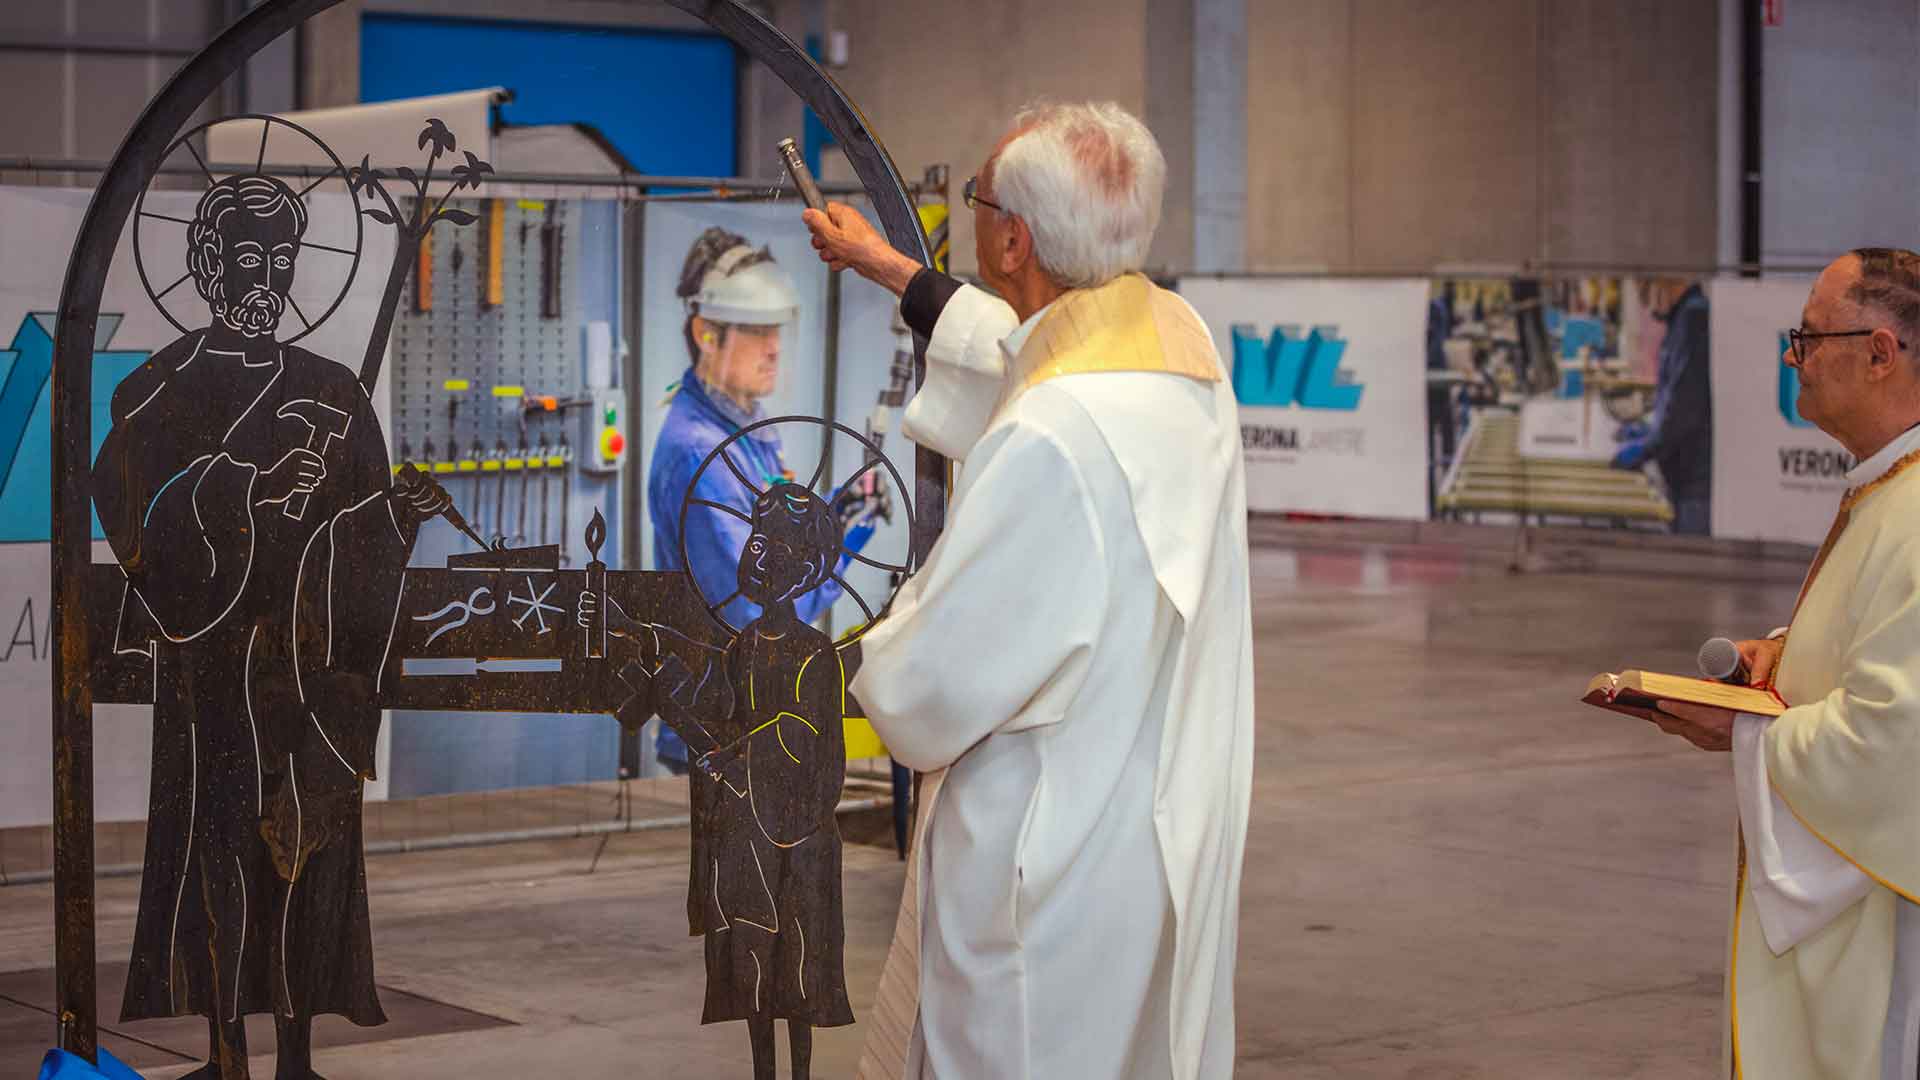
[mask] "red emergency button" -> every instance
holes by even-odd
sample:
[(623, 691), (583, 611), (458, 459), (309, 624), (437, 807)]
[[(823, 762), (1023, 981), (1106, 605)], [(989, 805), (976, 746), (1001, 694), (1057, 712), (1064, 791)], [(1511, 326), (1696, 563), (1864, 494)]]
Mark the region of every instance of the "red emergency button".
[(603, 458), (611, 459), (619, 457), (625, 448), (625, 436), (616, 428), (605, 428), (602, 433), (600, 441)]

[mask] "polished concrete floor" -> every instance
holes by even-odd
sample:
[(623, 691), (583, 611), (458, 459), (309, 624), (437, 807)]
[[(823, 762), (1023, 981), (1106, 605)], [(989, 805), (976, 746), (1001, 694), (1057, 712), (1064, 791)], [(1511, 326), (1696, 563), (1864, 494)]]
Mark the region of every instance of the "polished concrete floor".
[[(1440, 544), (1383, 546), (1291, 538), (1256, 550), (1257, 756), (1239, 962), (1239, 1077), (1710, 1077), (1719, 1075), (1720, 992), (1734, 829), (1729, 764), (1629, 719), (1575, 703), (1593, 671), (1627, 665), (1684, 670), (1704, 635), (1762, 630), (1782, 620), (1794, 594), (1792, 565), (1772, 564), (1756, 575), (1740, 559), (1647, 559), (1644, 572), (1508, 574), (1505, 552)], [(410, 1014), (404, 1031), (318, 1051), (315, 1064), (330, 1078), (748, 1076), (746, 1036), (737, 1024), (700, 1028), (701, 950), (684, 936), (684, 834), (666, 832), (617, 837), (375, 857), (369, 867), (380, 981)], [(27, 1076), (52, 1029), (32, 972), (50, 964), (51, 889), (32, 885), (0, 888), (0, 1075)], [(869, 1006), (903, 872), (885, 848), (849, 845), (845, 873), (848, 980), (857, 1015)], [(148, 1077), (177, 1077), (192, 1067), (195, 1032), (128, 1026), (108, 1044), (141, 1058)], [(136, 882), (102, 882), (101, 960), (125, 961)], [(819, 1033), (814, 1075), (849, 1076), (861, 1036), (859, 1026)], [(256, 1042), (256, 1075), (269, 1075), (270, 1040)], [(1602, 561), (1633, 568), (1631, 550)]]

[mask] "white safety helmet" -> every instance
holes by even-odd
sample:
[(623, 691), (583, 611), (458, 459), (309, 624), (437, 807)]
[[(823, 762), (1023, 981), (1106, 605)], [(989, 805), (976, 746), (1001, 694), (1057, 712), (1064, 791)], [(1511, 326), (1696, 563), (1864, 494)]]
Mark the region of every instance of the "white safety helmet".
[(698, 291), (687, 300), (689, 313), (721, 324), (742, 325), (776, 325), (793, 321), (799, 312), (799, 298), (791, 277), (766, 251), (741, 243), (729, 248), (717, 258), (702, 278)]

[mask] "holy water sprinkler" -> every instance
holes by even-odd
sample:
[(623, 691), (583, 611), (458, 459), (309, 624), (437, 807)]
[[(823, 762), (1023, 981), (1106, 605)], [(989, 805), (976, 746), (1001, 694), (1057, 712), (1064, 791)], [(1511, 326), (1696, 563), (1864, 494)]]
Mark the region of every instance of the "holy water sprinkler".
[(825, 203), (817, 184), (801, 153), (792, 138), (781, 139), (777, 146), (778, 150), (787, 169), (808, 208), (825, 212)]

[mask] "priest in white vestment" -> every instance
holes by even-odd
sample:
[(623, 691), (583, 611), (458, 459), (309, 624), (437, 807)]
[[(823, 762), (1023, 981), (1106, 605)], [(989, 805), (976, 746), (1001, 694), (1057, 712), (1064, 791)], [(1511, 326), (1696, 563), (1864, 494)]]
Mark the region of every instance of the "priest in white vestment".
[(1670, 703), (1655, 722), (1706, 749), (1732, 751), (1742, 840), (1727, 985), (1731, 1074), (1750, 1080), (1914, 1080), (1920, 1065), (1920, 693), (1920, 457), (1920, 254), (1888, 249), (1860, 249), (1830, 264), (1813, 287), (1788, 357), (1800, 375), (1799, 413), (1838, 440), (1856, 459), (1836, 521), (1809, 571), (1788, 628), (1767, 639), (1740, 643), (1755, 685), (1771, 685), (1789, 708), (1775, 720)]
[(928, 774), (899, 930), (874, 1012), (860, 1076), (964, 1078), (1226, 1078), (1233, 1072), (1233, 967), (1252, 760), (1252, 654), (1243, 468), (1236, 404), (1208, 330), (1187, 304), (1139, 274), (1159, 216), (1166, 163), (1148, 129), (1116, 105), (1072, 105), (1025, 111), (969, 186), (980, 275), (1003, 300), (907, 261), (845, 205), (806, 213), (822, 256), (901, 292), (906, 320), (930, 339), (927, 380), (905, 415), (908, 437), (963, 462), (943, 537), (864, 642), (864, 663), (851, 688), (897, 759)]

